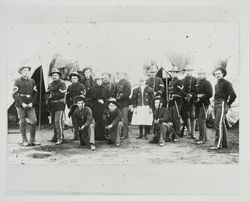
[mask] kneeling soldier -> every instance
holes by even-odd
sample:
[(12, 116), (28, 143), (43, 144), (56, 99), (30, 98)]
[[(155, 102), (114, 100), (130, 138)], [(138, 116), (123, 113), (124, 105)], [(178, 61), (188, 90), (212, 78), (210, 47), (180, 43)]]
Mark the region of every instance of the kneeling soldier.
[(169, 141), (170, 138), (172, 122), (170, 122), (170, 117), (167, 108), (163, 107), (162, 106), (164, 102), (164, 100), (160, 97), (158, 96), (154, 98), (154, 102), (155, 110), (153, 115), (154, 117), (153, 123), (154, 129), (154, 135), (151, 140), (150, 138), (150, 143), (157, 143), (160, 145), (158, 146), (163, 146), (165, 143), (165, 141)]
[[(72, 84), (69, 85), (67, 89), (66, 100), (67, 107), (71, 110), (70, 111), (68, 115), (71, 118), (74, 111), (77, 107), (75, 104), (75, 98), (81, 95), (85, 95), (86, 91), (85, 86), (79, 82), (80, 78), (80, 76), (77, 72), (73, 72), (69, 74), (69, 78), (72, 83)], [(79, 138), (78, 133), (74, 132), (74, 136), (72, 140), (78, 140)], [(73, 119), (72, 122), (73, 124)]]
[(108, 107), (104, 112), (103, 117), (104, 123), (105, 121), (106, 128), (108, 132), (109, 139), (109, 143), (111, 144), (115, 143), (116, 146), (120, 146), (120, 141), (122, 130), (124, 126), (123, 122), (122, 121), (122, 114), (119, 108), (118, 109), (118, 104), (115, 98), (110, 98), (108, 102)]
[[(37, 91), (35, 83), (36, 82), (32, 79), (28, 78), (29, 71), (31, 70), (31, 67), (25, 66), (20, 68), (18, 72), (23, 76), (15, 81), (13, 92), (13, 97), (15, 101), (15, 105), (17, 110), (18, 117), (20, 120), (20, 127), (23, 140), (22, 144), (23, 146), (34, 145), (39, 145), (41, 144), (35, 141), (36, 126), (37, 120), (35, 112), (34, 103), (36, 99), (37, 95)], [(26, 135), (26, 127), (27, 123), (26, 120), (26, 116), (29, 120), (30, 124), (30, 142), (29, 144)]]
[(79, 133), (80, 143), (82, 145), (90, 145), (91, 150), (95, 150), (95, 136), (94, 129), (95, 131), (95, 126), (93, 118), (92, 111), (89, 107), (85, 105), (86, 101), (85, 97), (81, 95), (75, 98), (75, 101), (78, 107), (74, 112), (72, 116), (73, 121), (74, 123), (73, 124), (75, 128), (75, 132), (78, 133)]

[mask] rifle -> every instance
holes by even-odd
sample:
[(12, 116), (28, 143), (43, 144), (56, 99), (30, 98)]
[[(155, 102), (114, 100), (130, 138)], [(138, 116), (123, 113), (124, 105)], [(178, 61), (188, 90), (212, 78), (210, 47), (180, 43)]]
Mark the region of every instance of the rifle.
[(158, 124), (159, 126), (159, 123), (155, 124), (155, 120), (157, 120), (159, 115), (160, 107), (160, 105), (157, 109), (156, 113), (156, 117), (154, 118), (153, 119), (153, 131), (154, 135), (157, 135), (157, 131), (159, 128)]
[(45, 100), (47, 106), (50, 102), (50, 100), (52, 92), (50, 89), (48, 92), (47, 90), (46, 97), (46, 102)]

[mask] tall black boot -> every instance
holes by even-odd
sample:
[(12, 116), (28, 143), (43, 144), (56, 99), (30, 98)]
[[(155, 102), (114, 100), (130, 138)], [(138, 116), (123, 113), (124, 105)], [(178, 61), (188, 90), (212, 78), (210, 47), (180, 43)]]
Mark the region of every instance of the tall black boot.
[(145, 126), (147, 125), (144, 126), (145, 132), (145, 139), (148, 139), (147, 136), (150, 132), (150, 126)]
[(143, 138), (143, 125), (139, 125), (139, 133), (140, 131), (139, 137), (135, 138), (137, 139), (139, 139)]
[(183, 138), (184, 134), (185, 126), (185, 124), (184, 124), (181, 130), (180, 134), (180, 138)]

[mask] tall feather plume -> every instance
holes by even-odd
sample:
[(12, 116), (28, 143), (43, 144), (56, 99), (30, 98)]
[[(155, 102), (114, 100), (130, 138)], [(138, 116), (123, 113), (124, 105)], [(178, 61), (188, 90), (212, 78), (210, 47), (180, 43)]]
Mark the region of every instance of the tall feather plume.
[(227, 67), (228, 62), (229, 58), (228, 56), (227, 58), (223, 59), (219, 59), (217, 62), (217, 67), (222, 67), (226, 69)]
[(190, 64), (190, 58), (186, 56), (179, 54), (168, 54), (167, 57), (172, 65), (178, 67), (178, 70), (181, 70), (179, 71), (183, 70), (186, 65)]

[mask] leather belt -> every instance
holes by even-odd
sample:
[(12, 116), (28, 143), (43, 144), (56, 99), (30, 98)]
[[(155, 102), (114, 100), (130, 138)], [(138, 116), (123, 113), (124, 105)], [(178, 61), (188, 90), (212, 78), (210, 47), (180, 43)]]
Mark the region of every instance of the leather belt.
[(24, 97), (30, 98), (31, 96), (32, 95), (24, 94), (19, 94), (19, 96)]
[(204, 94), (197, 94), (197, 97), (200, 98), (206, 95)]
[(60, 102), (64, 103), (64, 97), (63, 99), (55, 100), (51, 100), (51, 102), (56, 103), (56, 102)]
[(173, 97), (181, 97), (181, 95), (176, 94), (172, 94)]

